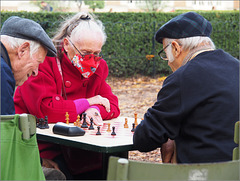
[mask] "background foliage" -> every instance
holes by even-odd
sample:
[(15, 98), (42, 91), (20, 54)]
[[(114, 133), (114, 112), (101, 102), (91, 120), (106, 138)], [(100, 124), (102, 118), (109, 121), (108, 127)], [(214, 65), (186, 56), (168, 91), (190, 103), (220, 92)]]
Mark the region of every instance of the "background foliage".
[(98, 8), (99, 9), (103, 9), (105, 4), (104, 1), (90, 1), (86, 0), (84, 1), (85, 5), (89, 5), (89, 8), (93, 10), (94, 13), (96, 11), (94, 10)]
[[(107, 35), (108, 36), (107, 41), (102, 50), (103, 57), (107, 62), (109, 66), (109, 71), (110, 75), (121, 77), (123, 76), (128, 77), (136, 74), (149, 75), (167, 75), (171, 73), (171, 71), (166, 62), (157, 57), (157, 53), (163, 46), (155, 42), (154, 37), (155, 32), (166, 22), (172, 18), (186, 11), (175, 11), (177, 12), (165, 13), (156, 12), (148, 13), (95, 13), (104, 24)], [(211, 36), (217, 48), (223, 49), (239, 59), (239, 11), (196, 11), (202, 15), (212, 23), (213, 31)], [(37, 13), (29, 12), (1, 12), (1, 25), (8, 17), (15, 15), (35, 20), (37, 22), (46, 30), (50, 37), (52, 37), (56, 31), (60, 23), (68, 17), (74, 15), (74, 13), (50, 12), (41, 12)], [(151, 54), (155, 56), (155, 57), (149, 60), (145, 56)]]

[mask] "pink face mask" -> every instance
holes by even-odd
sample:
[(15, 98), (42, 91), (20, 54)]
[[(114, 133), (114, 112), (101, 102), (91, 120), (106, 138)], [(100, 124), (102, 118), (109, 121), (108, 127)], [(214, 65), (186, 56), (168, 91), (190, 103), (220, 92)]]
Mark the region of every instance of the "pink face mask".
[(94, 74), (100, 63), (101, 57), (96, 56), (92, 54), (87, 55), (83, 56), (76, 54), (71, 61), (73, 65), (77, 68), (82, 75), (83, 77), (88, 78), (92, 75)]

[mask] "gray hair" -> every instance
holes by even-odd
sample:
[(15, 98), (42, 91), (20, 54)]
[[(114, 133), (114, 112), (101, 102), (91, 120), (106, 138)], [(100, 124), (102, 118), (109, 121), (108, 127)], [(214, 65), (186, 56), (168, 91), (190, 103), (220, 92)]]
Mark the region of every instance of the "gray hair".
[(62, 46), (61, 44), (63, 39), (67, 37), (68, 36), (72, 39), (78, 40), (81, 39), (81, 35), (83, 31), (94, 32), (100, 32), (102, 35), (103, 40), (103, 44), (106, 42), (107, 36), (105, 32), (105, 28), (103, 24), (100, 20), (97, 20), (95, 16), (84, 12), (79, 12), (72, 17), (64, 21), (61, 25), (58, 32), (57, 33), (53, 38), (53, 41), (58, 51), (58, 55), (60, 55)]
[(192, 50), (199, 46), (199, 44), (202, 44), (202, 46), (209, 46), (214, 49), (215, 49), (215, 46), (213, 42), (209, 37), (197, 36), (195, 37), (191, 37), (178, 39), (174, 39), (166, 38), (166, 40), (167, 44), (173, 41), (174, 40), (175, 40), (181, 44), (183, 49), (186, 50)]
[(32, 55), (37, 52), (41, 45), (40, 43), (36, 41), (23, 39), (9, 36), (5, 35), (1, 35), (1, 40), (3, 40), (7, 42), (9, 46), (13, 49), (17, 48), (23, 44), (23, 43), (28, 42), (30, 45), (30, 56), (32, 59)]
[[(197, 36), (195, 37), (190, 37), (186, 38), (176, 39), (165, 38), (166, 45), (167, 44), (168, 44), (172, 42), (172, 41), (176, 41), (182, 46), (183, 50), (189, 50), (189, 53), (191, 53), (196, 50), (199, 46), (199, 45), (214, 49), (216, 49), (214, 44), (210, 37), (205, 37), (201, 36)], [(166, 52), (168, 56), (170, 62), (173, 62), (174, 60), (172, 53), (172, 46), (169, 46), (166, 50)]]

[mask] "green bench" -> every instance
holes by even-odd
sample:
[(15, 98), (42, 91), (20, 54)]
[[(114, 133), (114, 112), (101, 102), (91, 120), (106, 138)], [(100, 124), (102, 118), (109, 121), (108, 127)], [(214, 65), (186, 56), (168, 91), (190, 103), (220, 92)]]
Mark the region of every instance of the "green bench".
[[(222, 162), (212, 163), (190, 164), (166, 164), (145, 162), (130, 160), (122, 158), (116, 157), (110, 157), (109, 162), (107, 180), (176, 180), (180, 181), (183, 180), (187, 181), (206, 180), (212, 180), (216, 181), (227, 180), (227, 181), (232, 180), (236, 180), (236, 181), (240, 180), (240, 169), (239, 150), (239, 146), (233, 149), (233, 161)], [(239, 121), (235, 123), (234, 138), (234, 142), (239, 145)]]
[(227, 180), (240, 180), (239, 171), (240, 160), (224, 162), (213, 163), (193, 164), (165, 164), (155, 163), (135, 161), (122, 158), (114, 157), (110, 157), (108, 171), (107, 180), (176, 180), (180, 181), (183, 180), (187, 181), (206, 180), (212, 180), (216, 181)]
[(240, 121), (239, 121), (235, 123), (234, 136), (234, 141), (237, 145), (238, 143), (238, 146), (233, 149), (233, 160), (239, 160), (239, 131), (240, 128), (239, 123)]

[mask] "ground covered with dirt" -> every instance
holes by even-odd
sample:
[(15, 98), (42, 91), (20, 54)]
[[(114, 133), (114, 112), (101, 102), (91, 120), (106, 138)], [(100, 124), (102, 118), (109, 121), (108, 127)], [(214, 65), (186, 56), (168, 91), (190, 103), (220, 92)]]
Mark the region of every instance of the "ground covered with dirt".
[[(114, 94), (118, 97), (119, 101), (119, 105), (121, 112), (120, 116), (127, 117), (134, 117), (134, 113), (137, 113), (138, 118), (142, 119), (144, 115), (148, 108), (152, 106), (157, 100), (157, 94), (162, 87), (163, 80), (167, 77), (153, 77), (155, 78), (149, 77), (137, 76), (133, 78), (124, 78), (108, 77), (107, 82), (111, 87)], [(129, 159), (142, 161), (155, 162), (161, 162), (160, 148), (146, 153), (142, 153), (138, 151), (129, 151)]]

